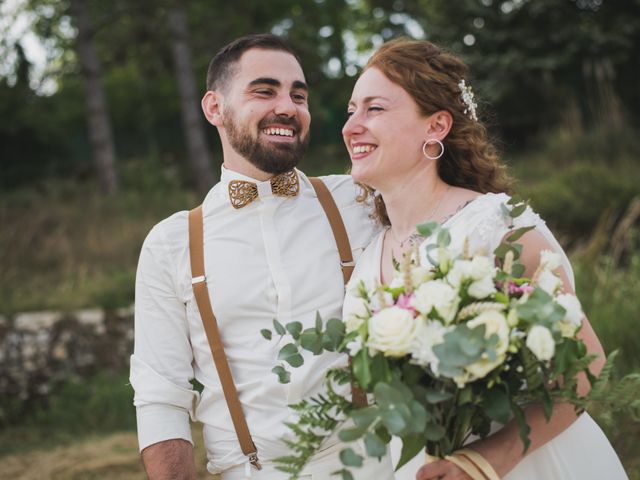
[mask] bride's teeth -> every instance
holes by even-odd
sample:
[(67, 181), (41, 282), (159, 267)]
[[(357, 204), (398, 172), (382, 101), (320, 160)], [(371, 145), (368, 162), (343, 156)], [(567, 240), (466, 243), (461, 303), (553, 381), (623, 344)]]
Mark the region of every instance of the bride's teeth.
[(358, 153), (363, 153), (368, 152), (366, 153), (373, 151), (376, 147), (372, 145), (358, 145), (353, 147), (353, 153), (357, 154)]

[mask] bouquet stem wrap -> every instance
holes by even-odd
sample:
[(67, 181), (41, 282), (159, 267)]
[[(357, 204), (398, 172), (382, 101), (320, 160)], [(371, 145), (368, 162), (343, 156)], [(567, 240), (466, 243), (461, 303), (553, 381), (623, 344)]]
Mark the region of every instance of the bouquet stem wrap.
[[(466, 473), (474, 480), (500, 480), (500, 478), (486, 459), (476, 451), (469, 449), (460, 449), (451, 454), (444, 457), (444, 459), (456, 465)], [(441, 459), (426, 453), (425, 458), (425, 463), (429, 464)]]

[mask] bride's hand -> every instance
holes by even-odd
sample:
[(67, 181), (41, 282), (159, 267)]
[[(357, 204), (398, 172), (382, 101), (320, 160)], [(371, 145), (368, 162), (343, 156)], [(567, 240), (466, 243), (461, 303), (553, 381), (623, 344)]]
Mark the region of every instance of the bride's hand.
[(439, 461), (423, 465), (418, 471), (416, 475), (416, 480), (473, 480), (465, 472), (454, 464), (446, 460), (437, 460)]

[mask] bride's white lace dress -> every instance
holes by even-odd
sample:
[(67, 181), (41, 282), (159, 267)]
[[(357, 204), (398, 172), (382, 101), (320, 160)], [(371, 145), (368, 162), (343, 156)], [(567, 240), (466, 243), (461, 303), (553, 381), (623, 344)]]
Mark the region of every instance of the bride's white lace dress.
[[(615, 452), (599, 427), (588, 414), (584, 412), (570, 427), (548, 443), (528, 455), (504, 478), (508, 480), (615, 480), (628, 478)], [(502, 211), (500, 205), (509, 200), (508, 195), (488, 193), (478, 197), (450, 218), (444, 224), (451, 232), (451, 246), (462, 252), (464, 241), (467, 237), (471, 252), (478, 251), (492, 252), (499, 244), (508, 231), (509, 219)], [(380, 281), (380, 262), (384, 232), (381, 232), (361, 255), (347, 290), (343, 312), (344, 316), (353, 309), (354, 299), (350, 292), (362, 279), (369, 287)], [(537, 229), (563, 258), (563, 266), (573, 286), (573, 271), (564, 252), (543, 221), (530, 208), (514, 222), (518, 226), (535, 225)], [(396, 480), (413, 480), (424, 459), (423, 455), (419, 455), (396, 473)], [(395, 465), (399, 459), (401, 444), (395, 437), (391, 444), (391, 454)]]

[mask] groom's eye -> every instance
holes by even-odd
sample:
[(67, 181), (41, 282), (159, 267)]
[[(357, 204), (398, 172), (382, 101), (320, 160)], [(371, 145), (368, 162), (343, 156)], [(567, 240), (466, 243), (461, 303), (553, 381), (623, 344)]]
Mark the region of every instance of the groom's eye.
[(370, 106), (368, 109), (368, 111), (382, 111), (383, 109), (382, 107), (376, 106)]
[(346, 111), (345, 114), (345, 118), (347, 119), (351, 117), (355, 112), (355, 111), (350, 110), (352, 111)]

